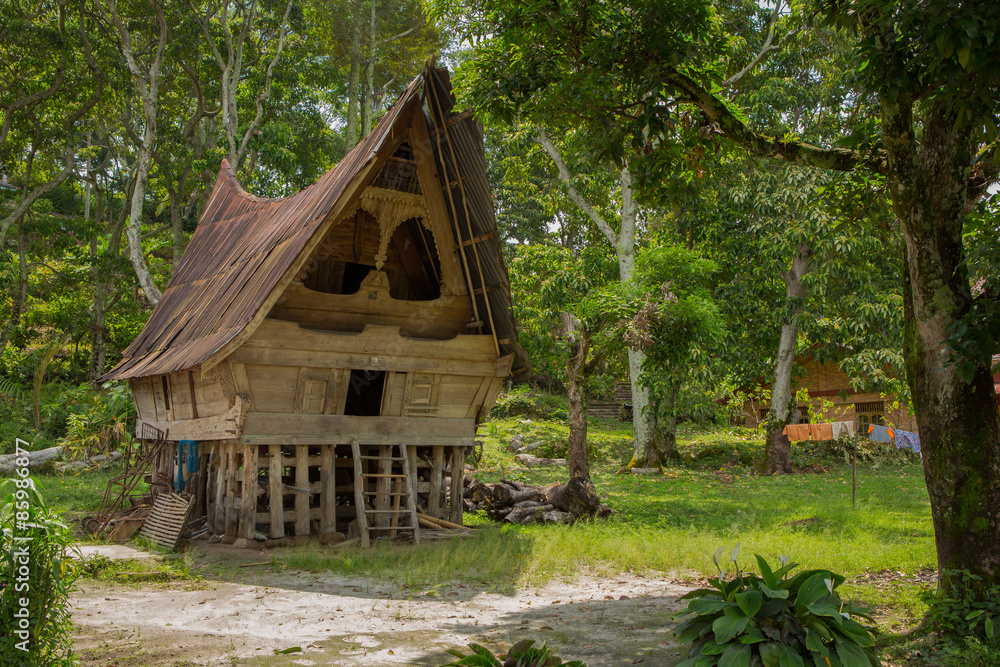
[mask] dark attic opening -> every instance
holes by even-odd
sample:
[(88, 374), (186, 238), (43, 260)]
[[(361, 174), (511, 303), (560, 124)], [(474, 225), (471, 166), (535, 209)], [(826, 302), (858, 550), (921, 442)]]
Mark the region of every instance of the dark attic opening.
[(440, 297), (440, 262), (433, 236), (416, 220), (411, 218), (400, 224), (393, 234), (393, 246), (402, 268), (395, 281), (390, 278), (390, 296), (393, 298), (419, 301), (432, 300)]
[(345, 415), (368, 416), (380, 416), (381, 412), (382, 398), (386, 372), (363, 369), (353, 369), (350, 376), (344, 412)]
[(374, 265), (370, 265), (352, 262), (344, 262), (342, 272), (342, 285), (340, 293), (345, 294), (354, 294), (359, 291), (361, 283), (368, 274), (375, 269)]
[(441, 294), (442, 272), (438, 247), (430, 227), (428, 209), (411, 147), (404, 143), (391, 156), (362, 193), (357, 211), (331, 229), (315, 252), (302, 280), (305, 287), (318, 292), (348, 295), (357, 294), (374, 270), (382, 272), (388, 284), (390, 297), (399, 300), (427, 301), (439, 298)]

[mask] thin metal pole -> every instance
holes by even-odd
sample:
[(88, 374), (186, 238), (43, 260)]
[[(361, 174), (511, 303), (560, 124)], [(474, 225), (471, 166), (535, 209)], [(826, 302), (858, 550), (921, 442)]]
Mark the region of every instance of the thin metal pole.
[(856, 506), (856, 497), (857, 475), (857, 443), (855, 442), (852, 447), (852, 508)]

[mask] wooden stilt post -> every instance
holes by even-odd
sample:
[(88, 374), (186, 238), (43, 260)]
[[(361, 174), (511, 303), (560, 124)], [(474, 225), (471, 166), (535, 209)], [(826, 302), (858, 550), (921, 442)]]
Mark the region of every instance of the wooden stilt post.
[(322, 445), (321, 456), (321, 533), (332, 533), (336, 531), (336, 471), (333, 445)]
[(226, 481), (225, 477), (227, 454), (226, 444), (220, 443), (216, 445), (215, 468), (214, 508), (215, 525), (214, 534), (225, 534), (225, 497)]
[(226, 510), (225, 529), (226, 536), (237, 537), (239, 510), (237, 503), (238, 494), (237, 489), (237, 447), (235, 443), (227, 442), (226, 490), (225, 505)]
[(394, 478), (391, 485), (392, 497), (392, 511), (390, 525), (389, 539), (393, 539), (398, 535), (396, 529), (399, 524), (399, 516), (398, 512), (400, 511), (401, 496), (404, 486), (399, 478)]
[(271, 444), (268, 449), (269, 455), (268, 475), (269, 479), (270, 525), (269, 533), (272, 538), (284, 538), (284, 492), (282, 480), (283, 471), (281, 445)]
[(451, 482), (449, 503), (450, 501), (450, 522), (462, 525), (463, 511), (464, 469), (466, 447), (454, 447), (452, 451)]
[(434, 446), (430, 482), (430, 491), (428, 501), (427, 513), (436, 518), (440, 518), (441, 498), (443, 488), (444, 464), (444, 460), (445, 454), (443, 446)]
[(218, 456), (213, 452), (207, 457), (207, 461), (204, 472), (206, 479), (205, 493), (206, 503), (206, 526), (210, 535), (217, 533), (215, 526), (215, 493), (216, 477), (215, 462)]
[(308, 492), (309, 487), (308, 464), (308, 445), (295, 445), (296, 458), (295, 486), (306, 492), (298, 491), (295, 494), (295, 535), (309, 535), (310, 530), (309, 511), (310, 494)]
[(242, 499), (240, 517), (239, 537), (252, 540), (256, 531), (256, 515), (259, 471), (258, 466), (258, 446), (253, 444), (243, 444), (242, 449)]
[(406, 445), (407, 457), (407, 464), (409, 468), (409, 480), (413, 488), (410, 490), (415, 504), (419, 505), (419, 498), (417, 494), (418, 481), (417, 450), (416, 446)]
[(355, 494), (355, 501), (356, 513), (360, 538), (362, 547), (367, 548), (370, 546), (370, 539), (367, 522), (364, 497), (365, 487), (363, 470), (359, 444), (356, 437), (351, 442), (354, 468)]

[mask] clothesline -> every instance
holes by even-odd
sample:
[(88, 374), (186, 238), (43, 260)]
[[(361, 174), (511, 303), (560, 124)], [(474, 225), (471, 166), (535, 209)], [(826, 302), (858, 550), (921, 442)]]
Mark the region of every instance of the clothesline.
[[(855, 436), (855, 423), (851, 421), (839, 421), (830, 423), (796, 424), (789, 424), (783, 429), (783, 433), (792, 441), (807, 441), (836, 440), (847, 435)], [(871, 424), (866, 431), (870, 440), (881, 442), (893, 443), (899, 448), (906, 448), (918, 453), (921, 451), (919, 433), (895, 429), (886, 426)]]

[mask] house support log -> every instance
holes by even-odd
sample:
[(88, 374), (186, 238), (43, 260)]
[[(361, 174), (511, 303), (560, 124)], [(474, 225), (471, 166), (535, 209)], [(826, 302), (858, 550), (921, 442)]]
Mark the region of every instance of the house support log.
[(241, 488), (242, 500), (240, 509), (239, 530), (239, 537), (252, 540), (256, 532), (257, 489), (258, 485), (257, 481), (259, 476), (258, 465), (258, 447), (254, 445), (241, 445), (242, 467)]

